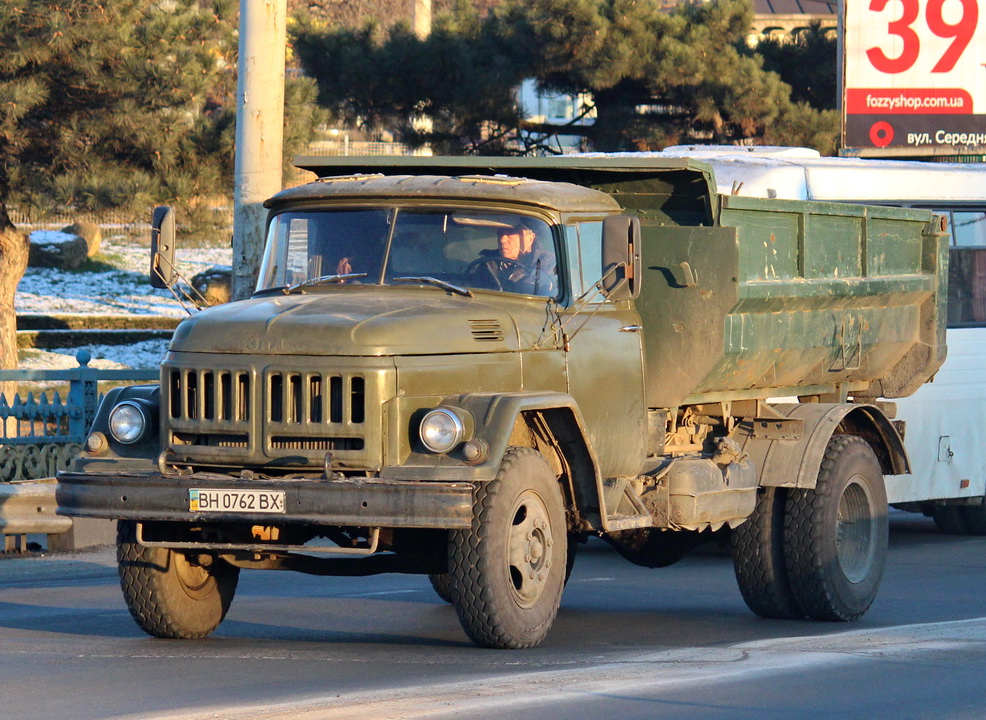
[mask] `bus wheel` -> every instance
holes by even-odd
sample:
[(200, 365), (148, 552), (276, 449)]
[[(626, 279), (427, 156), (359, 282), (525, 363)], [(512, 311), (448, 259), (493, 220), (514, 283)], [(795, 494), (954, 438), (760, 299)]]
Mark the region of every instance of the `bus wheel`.
[(153, 637), (179, 639), (203, 638), (212, 633), (225, 617), (234, 596), (240, 569), (219, 559), (213, 559), (209, 566), (192, 563), (185, 554), (164, 548), (143, 546), (136, 541), (135, 524), (131, 521), (119, 520), (117, 535), (117, 550), (118, 570), (125, 601), (132, 616), (142, 630)]
[(969, 534), (976, 535), (986, 535), (986, 497), (982, 497), (976, 504), (972, 505), (961, 506), (960, 508), (964, 520), (968, 529)]
[(479, 486), (475, 492), (472, 528), (450, 532), (449, 576), (452, 601), (465, 632), (477, 645), (493, 648), (525, 648), (537, 645), (546, 635), (558, 611), (566, 573), (567, 553), (566, 517), (561, 489), (549, 465), (540, 453), (530, 448), (512, 447), (506, 453), (495, 478)]
[(970, 531), (967, 521), (967, 517), (964, 512), (965, 508), (955, 505), (936, 505), (932, 512), (932, 518), (937, 529), (944, 533), (950, 534), (961, 535), (968, 534)]
[(785, 558), (794, 597), (809, 617), (817, 620), (852, 621), (863, 615), (875, 599), (882, 577), (888, 545), (887, 499), (881, 468), (873, 451), (864, 439), (849, 435), (835, 435), (829, 440), (814, 489), (789, 490), (786, 510), (785, 537)]
[(794, 619), (802, 618), (805, 614), (794, 597), (785, 565), (783, 545), (783, 526), (787, 491), (783, 488), (765, 487), (760, 489), (754, 513), (742, 524), (731, 530), (734, 570), (742, 596), (750, 610), (757, 615), (765, 618)]

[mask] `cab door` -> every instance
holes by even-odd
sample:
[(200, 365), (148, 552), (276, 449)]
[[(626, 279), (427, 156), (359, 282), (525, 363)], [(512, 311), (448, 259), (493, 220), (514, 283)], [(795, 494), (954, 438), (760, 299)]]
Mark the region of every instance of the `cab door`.
[(603, 478), (638, 474), (644, 461), (646, 431), (641, 320), (630, 300), (610, 302), (591, 288), (602, 276), (602, 220), (586, 220), (566, 225), (565, 241), (572, 300), (562, 314), (565, 334), (568, 338), (566, 357), (568, 392), (577, 401)]

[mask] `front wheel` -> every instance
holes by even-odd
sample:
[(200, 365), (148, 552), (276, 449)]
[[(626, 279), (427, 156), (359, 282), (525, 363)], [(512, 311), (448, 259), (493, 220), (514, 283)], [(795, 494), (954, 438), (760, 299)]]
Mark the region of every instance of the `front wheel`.
[(440, 574), (430, 574), (427, 576), (430, 583), (437, 596), (443, 601), (450, 604), (452, 600), (449, 575), (448, 573), (442, 573)]
[(225, 617), (234, 596), (240, 569), (219, 559), (212, 559), (208, 566), (193, 562), (183, 553), (163, 548), (146, 547), (137, 542), (135, 524), (121, 519), (118, 523), (117, 540), (117, 561), (122, 590), (130, 613), (142, 630), (153, 637), (179, 639), (203, 638), (212, 633)]
[(816, 620), (851, 621), (863, 615), (874, 600), (881, 581), (887, 553), (888, 537), (887, 501), (881, 468), (875, 454), (866, 441), (856, 436), (836, 435), (828, 443), (814, 489), (790, 490), (788, 494), (784, 538), (785, 560), (792, 591), (798, 604), (808, 616)]
[(533, 647), (544, 639), (557, 613), (566, 575), (567, 553), (567, 532), (563, 496), (558, 482), (542, 455), (531, 448), (513, 447), (507, 451), (495, 478), (477, 488), (474, 500), (472, 528), (450, 532), (449, 568), (451, 598), (465, 633), (481, 647), (515, 649)]
[[(431, 574), (427, 576), (430, 583), (437, 596), (443, 601), (447, 603), (452, 603), (452, 599), (449, 574), (447, 573)], [(566, 587), (573, 570), (576, 558), (579, 538), (578, 534), (569, 533), (567, 543), (567, 557), (564, 582)]]

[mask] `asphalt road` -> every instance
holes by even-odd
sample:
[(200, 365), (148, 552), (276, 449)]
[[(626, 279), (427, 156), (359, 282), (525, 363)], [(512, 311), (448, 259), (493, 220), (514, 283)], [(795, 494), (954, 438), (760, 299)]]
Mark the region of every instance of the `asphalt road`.
[(880, 595), (868, 614), (852, 625), (762, 620), (749, 613), (738, 592), (728, 557), (705, 551), (662, 571), (635, 568), (598, 543), (582, 549), (552, 633), (541, 647), (524, 652), (475, 649), (463, 636), (451, 607), (440, 601), (422, 577), (389, 575), (354, 579), (314, 578), (291, 573), (243, 572), (232, 611), (214, 636), (204, 641), (163, 641), (143, 636), (124, 607), (110, 550), (60, 557), (0, 558), (0, 718), (12, 720), (127, 717), (180, 718), (508, 718), (733, 719), (986, 719), (986, 538), (940, 536), (925, 518), (900, 514), (893, 519), (889, 562)]

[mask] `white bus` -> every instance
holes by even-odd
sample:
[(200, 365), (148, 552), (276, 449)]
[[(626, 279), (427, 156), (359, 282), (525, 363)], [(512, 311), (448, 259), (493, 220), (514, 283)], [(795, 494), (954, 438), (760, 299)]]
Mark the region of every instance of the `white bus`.
[(759, 197), (772, 197), (929, 208), (948, 217), (951, 232), (948, 283), (947, 360), (934, 378), (911, 397), (897, 400), (897, 418), (904, 421), (904, 439), (912, 467), (912, 475), (886, 477), (888, 500), (893, 506), (930, 515), (942, 531), (986, 535), (986, 293), (986, 163), (956, 164), (820, 157), (816, 151), (802, 148), (697, 146), (676, 146), (654, 155), (686, 156), (705, 161), (713, 167), (720, 193)]

